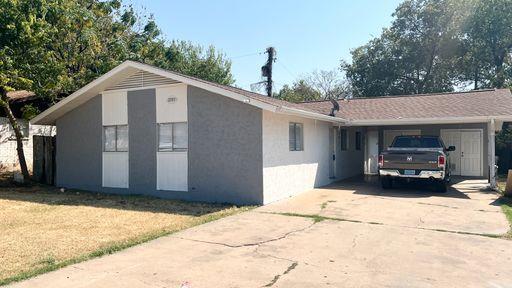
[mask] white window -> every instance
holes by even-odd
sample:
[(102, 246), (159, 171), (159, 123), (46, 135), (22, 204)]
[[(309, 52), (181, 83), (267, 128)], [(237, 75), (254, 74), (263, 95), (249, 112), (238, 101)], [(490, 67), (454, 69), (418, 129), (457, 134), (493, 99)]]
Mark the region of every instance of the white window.
[(104, 142), (103, 144), (103, 148), (105, 152), (124, 152), (128, 151), (128, 125), (115, 125), (111, 126), (103, 126), (103, 138)]
[(299, 123), (289, 123), (289, 150), (292, 151), (302, 151), (304, 150), (303, 143), (303, 124)]
[(187, 122), (180, 122), (178, 123), (162, 123), (158, 124), (158, 151), (187, 151), (188, 147), (188, 126)]

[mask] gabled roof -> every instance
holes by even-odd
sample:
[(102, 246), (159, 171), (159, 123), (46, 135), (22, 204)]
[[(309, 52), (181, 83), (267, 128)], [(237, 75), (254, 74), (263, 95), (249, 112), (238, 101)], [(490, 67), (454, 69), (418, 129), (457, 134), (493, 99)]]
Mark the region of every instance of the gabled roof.
[(306, 106), (272, 98), (256, 93), (230, 86), (219, 84), (193, 77), (159, 68), (149, 65), (132, 61), (125, 61), (105, 74), (83, 87), (32, 119), (30, 123), (34, 124), (49, 125), (54, 124), (57, 119), (95, 96), (120, 82), (141, 70), (153, 74), (171, 79), (177, 82), (197, 87), (256, 107), (274, 112), (300, 116), (315, 119), (339, 123), (345, 122), (342, 118), (328, 116)]
[[(491, 118), (500, 119), (506, 121), (512, 121), (512, 95), (509, 89), (488, 89), (463, 92), (393, 96), (358, 98), (346, 100), (339, 100), (340, 111), (335, 115), (349, 121), (352, 125), (385, 125), (442, 122), (446, 123), (467, 122), (484, 122)], [(330, 101), (302, 102), (305, 107), (323, 114), (329, 113), (332, 106)]]

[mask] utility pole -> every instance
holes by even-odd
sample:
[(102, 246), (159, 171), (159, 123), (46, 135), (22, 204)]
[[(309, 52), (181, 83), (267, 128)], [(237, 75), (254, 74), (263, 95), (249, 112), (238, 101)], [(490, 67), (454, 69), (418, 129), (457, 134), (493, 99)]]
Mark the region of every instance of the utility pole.
[(267, 78), (266, 83), (266, 89), (267, 95), (268, 97), (272, 97), (272, 87), (273, 83), (272, 78), (272, 66), (276, 59), (275, 56), (276, 52), (274, 47), (268, 47), (265, 53), (269, 55), (268, 56), (266, 64), (261, 68), (262, 72), (262, 76)]

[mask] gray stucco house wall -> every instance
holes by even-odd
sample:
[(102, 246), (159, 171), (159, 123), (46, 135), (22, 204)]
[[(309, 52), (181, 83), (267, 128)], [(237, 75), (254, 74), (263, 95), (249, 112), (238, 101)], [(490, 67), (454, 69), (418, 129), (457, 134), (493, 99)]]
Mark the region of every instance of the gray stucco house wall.
[(102, 140), (101, 97), (97, 96), (56, 120), (56, 125), (58, 132), (56, 136), (56, 186), (97, 191), (101, 190), (102, 178)]
[(184, 192), (156, 190), (156, 164), (157, 142), (155, 89), (129, 91), (127, 96), (128, 106), (129, 146), (129, 188), (102, 188), (102, 106), (101, 96), (97, 96), (62, 116), (56, 122), (57, 129), (56, 186), (111, 193), (152, 195), (157, 197), (196, 201), (221, 202), (240, 204), (263, 204), (262, 133), (262, 113), (261, 109), (188, 85), (188, 100), (187, 104), (189, 137), (188, 162), (188, 191)]

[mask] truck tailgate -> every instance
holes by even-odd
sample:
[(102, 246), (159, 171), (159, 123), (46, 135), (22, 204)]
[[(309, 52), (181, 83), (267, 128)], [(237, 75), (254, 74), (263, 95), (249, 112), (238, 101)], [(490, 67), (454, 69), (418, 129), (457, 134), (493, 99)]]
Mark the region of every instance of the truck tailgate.
[(436, 151), (405, 151), (388, 151), (388, 153), (383, 153), (384, 165), (380, 168), (389, 169), (429, 169), (436, 170), (439, 168), (437, 163), (440, 153)]

